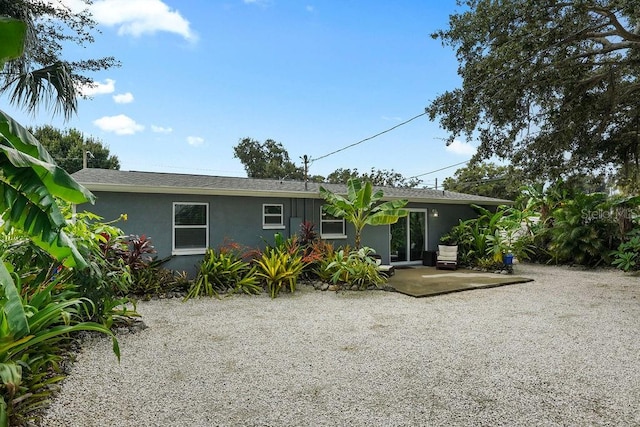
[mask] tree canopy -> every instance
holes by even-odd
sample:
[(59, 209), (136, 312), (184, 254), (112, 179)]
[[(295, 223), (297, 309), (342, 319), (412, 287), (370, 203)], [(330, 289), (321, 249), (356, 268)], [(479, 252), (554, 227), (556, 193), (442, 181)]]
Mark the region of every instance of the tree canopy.
[(326, 182), (331, 183), (347, 183), (352, 178), (357, 178), (361, 180), (371, 182), (373, 185), (380, 186), (406, 188), (413, 188), (418, 186), (422, 181), (416, 178), (406, 178), (401, 174), (392, 169), (393, 170), (387, 170), (385, 169), (379, 170), (372, 167), (369, 173), (360, 173), (357, 168), (355, 169), (344, 169), (340, 168), (327, 175)]
[(432, 102), (428, 109), (431, 119), (440, 118), (441, 125), (451, 133), (450, 139), (460, 136), (480, 141), (474, 161), (496, 157), (509, 160), (532, 176), (555, 179), (567, 173), (598, 171), (612, 165), (620, 174), (620, 184), (638, 188), (640, 169), (640, 79), (640, 25), (637, 0), (571, 0), (560, 2), (553, 0), (506, 0), (498, 2), (490, 0), (468, 0), (459, 2), (465, 7), (464, 11), (451, 16), (448, 29), (436, 32), (433, 36), (456, 50), (462, 87), (443, 93)]
[[(0, 93), (9, 93), (11, 102), (32, 112), (36, 111), (39, 105), (43, 104), (52, 108), (54, 112), (62, 112), (67, 119), (76, 111), (78, 97), (82, 87), (93, 83), (93, 79), (87, 74), (120, 65), (115, 58), (109, 57), (68, 61), (61, 58), (63, 47), (71, 43), (86, 46), (94, 41), (95, 23), (87, 9), (79, 12), (73, 11), (62, 2), (38, 0), (0, 0), (0, 16), (6, 16), (18, 19), (26, 24), (26, 36), (23, 42), (23, 55), (8, 61), (0, 78)], [(80, 0), (88, 5), (90, 1)]]
[(302, 180), (304, 179), (304, 172), (303, 168), (297, 166), (290, 159), (287, 151), (282, 144), (271, 139), (268, 139), (263, 143), (248, 137), (239, 140), (241, 141), (234, 148), (234, 157), (238, 158), (244, 166), (248, 177), (253, 178), (264, 178)]
[(71, 174), (83, 168), (83, 151), (88, 151), (87, 160), (88, 167), (107, 169), (120, 169), (119, 159), (115, 155), (111, 155), (109, 149), (99, 140), (92, 137), (85, 137), (78, 129), (69, 129), (62, 131), (49, 125), (34, 128), (29, 130), (35, 137), (47, 150), (58, 165), (70, 174)]
[(443, 182), (443, 188), (448, 191), (465, 193), (510, 200), (516, 200), (520, 193), (519, 189), (523, 184), (522, 173), (511, 166), (497, 165), (493, 163), (478, 163), (457, 169), (453, 177), (447, 177)]

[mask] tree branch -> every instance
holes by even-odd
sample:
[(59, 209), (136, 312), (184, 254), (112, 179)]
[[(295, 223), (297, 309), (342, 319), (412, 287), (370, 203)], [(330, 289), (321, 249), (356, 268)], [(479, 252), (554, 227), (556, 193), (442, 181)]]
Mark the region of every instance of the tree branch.
[(632, 33), (625, 28), (620, 22), (615, 14), (611, 10), (601, 7), (594, 6), (587, 8), (595, 13), (596, 13), (609, 19), (610, 23), (615, 27), (617, 31), (617, 35), (621, 37), (625, 40), (630, 41), (636, 43), (640, 43), (640, 35)]

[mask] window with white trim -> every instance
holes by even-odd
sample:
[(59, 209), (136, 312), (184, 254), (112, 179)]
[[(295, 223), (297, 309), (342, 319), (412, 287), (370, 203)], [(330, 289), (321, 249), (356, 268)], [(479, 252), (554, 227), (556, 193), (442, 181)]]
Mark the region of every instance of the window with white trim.
[(324, 211), (321, 206), (320, 225), (320, 232), (321, 238), (326, 239), (346, 238), (345, 227), (345, 220), (342, 218), (338, 218), (331, 215)]
[(262, 211), (262, 225), (263, 229), (284, 229), (284, 210), (282, 204), (263, 204)]
[(172, 254), (179, 255), (204, 254), (209, 244), (209, 220), (208, 203), (188, 202), (173, 202), (173, 243)]

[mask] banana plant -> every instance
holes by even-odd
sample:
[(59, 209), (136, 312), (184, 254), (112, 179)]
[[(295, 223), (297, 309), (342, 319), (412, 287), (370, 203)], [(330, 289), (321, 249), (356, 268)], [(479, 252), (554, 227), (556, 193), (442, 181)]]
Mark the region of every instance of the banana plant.
[(320, 186), (320, 194), (327, 203), (323, 207), (324, 211), (337, 218), (343, 218), (354, 225), (355, 229), (354, 244), (356, 250), (360, 249), (362, 231), (366, 225), (376, 226), (393, 224), (410, 213), (404, 208), (408, 204), (408, 200), (392, 200), (379, 203), (383, 197), (383, 190), (373, 191), (373, 186), (369, 180), (363, 184), (359, 178), (350, 178), (347, 183), (347, 193), (346, 197), (334, 193)]
[[(94, 196), (57, 165), (41, 144), (22, 126), (6, 114), (0, 110), (0, 230), (8, 231), (15, 227), (26, 232), (34, 243), (41, 247), (68, 267), (85, 267), (86, 263), (69, 237), (64, 231), (66, 222), (55, 199), (57, 197), (73, 203), (95, 202)], [(12, 279), (3, 262), (0, 262), (0, 284), (7, 302), (4, 308), (9, 327), (17, 334), (23, 334), (29, 331), (26, 317)], [(0, 21), (0, 65), (22, 55), (26, 26), (18, 20), (2, 17)]]
[[(7, 232), (14, 228), (24, 231), (34, 243), (42, 248), (67, 267), (85, 268), (86, 263), (64, 229), (66, 221), (58, 205), (56, 197), (72, 203), (94, 202), (94, 197), (88, 190), (77, 183), (69, 174), (59, 167), (45, 149), (26, 129), (4, 112), (0, 111), (0, 231)], [(0, 401), (0, 427), (8, 425), (7, 401), (3, 398), (10, 394), (20, 385), (21, 373), (13, 358), (29, 347), (56, 339), (61, 335), (78, 330), (99, 330), (105, 333), (111, 332), (100, 325), (86, 325), (48, 324), (42, 329), (32, 322), (45, 319), (43, 313), (35, 313), (22, 298), (8, 266), (0, 259), (0, 328), (2, 335), (0, 352), (3, 356), (0, 369), (3, 391)], [(4, 69), (4, 63), (23, 55), (26, 26), (22, 21), (0, 16), (0, 69)], [(71, 306), (51, 306), (45, 313), (53, 313), (60, 319), (68, 318)], [(118, 356), (117, 343), (114, 337), (114, 350)]]

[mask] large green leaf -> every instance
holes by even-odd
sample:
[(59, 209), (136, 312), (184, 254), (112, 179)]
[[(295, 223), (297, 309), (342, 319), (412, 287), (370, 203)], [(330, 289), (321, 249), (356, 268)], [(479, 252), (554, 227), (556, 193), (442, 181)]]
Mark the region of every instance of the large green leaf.
[(51, 157), (37, 140), (24, 128), (7, 115), (0, 111), (0, 213), (6, 229), (13, 227), (26, 231), (35, 243), (68, 266), (85, 267), (85, 263), (78, 251), (63, 230), (66, 223), (54, 197), (73, 203), (93, 202), (95, 198), (88, 190), (79, 184), (65, 171), (56, 165)]
[(391, 209), (377, 212), (373, 214), (368, 217), (366, 223), (369, 225), (377, 226), (378, 225), (387, 225), (396, 223), (401, 217), (406, 217), (409, 212), (403, 209)]
[(5, 62), (19, 57), (22, 55), (24, 47), (24, 41), (27, 27), (25, 23), (19, 20), (3, 16), (0, 16), (0, 40), (3, 40), (0, 44), (0, 69), (2, 69)]
[(0, 110), (0, 147), (4, 152), (10, 162), (16, 167), (33, 169), (39, 177), (43, 184), (52, 195), (72, 203), (94, 202), (95, 198), (92, 193), (73, 179), (68, 173), (58, 166), (45, 149), (26, 129), (5, 113)]
[(357, 199), (357, 195), (360, 190), (361, 190), (362, 186), (362, 182), (357, 178), (350, 178), (347, 182), (347, 198), (352, 201), (354, 201)]
[(103, 333), (110, 336), (112, 340), (112, 350), (120, 361), (120, 351), (117, 339), (111, 330), (100, 324), (93, 322), (83, 322), (72, 325), (61, 325), (48, 328), (35, 335), (30, 335), (31, 339), (21, 343), (20, 345), (15, 346), (10, 350), (13, 354), (18, 353), (30, 347), (40, 343), (52, 340), (63, 335), (69, 334), (73, 332), (86, 331), (93, 331)]
[[(408, 202), (407, 200), (392, 200), (385, 202), (378, 205), (371, 211), (373, 212), (384, 211), (398, 209), (402, 208), (406, 206)], [(407, 212), (401, 216), (407, 216), (409, 211), (404, 211)]]
[(361, 189), (356, 193), (355, 197), (355, 209), (369, 209), (371, 202), (371, 197), (373, 190), (372, 183), (367, 181)]
[[(11, 174), (15, 169), (9, 164), (1, 162), (2, 157), (0, 153), (0, 163), (3, 173), (0, 177), (0, 215), (4, 222), (2, 228), (9, 229), (13, 227), (23, 230), (29, 234), (32, 241), (69, 267), (77, 266), (82, 268), (86, 265), (84, 260), (71, 240), (66, 234), (63, 228), (66, 224), (63, 216), (60, 212), (55, 201), (43, 186), (37, 186), (37, 179), (32, 182), (21, 180)], [(18, 175), (22, 177), (29, 175), (34, 176), (33, 171), (29, 169), (22, 169)], [(19, 188), (17, 189), (11, 186), (14, 181)]]
[(29, 333), (29, 327), (21, 298), (9, 271), (5, 266), (4, 262), (0, 261), (0, 286), (2, 286), (3, 296), (3, 302), (2, 309), (9, 328), (9, 333), (15, 337), (21, 337)]

